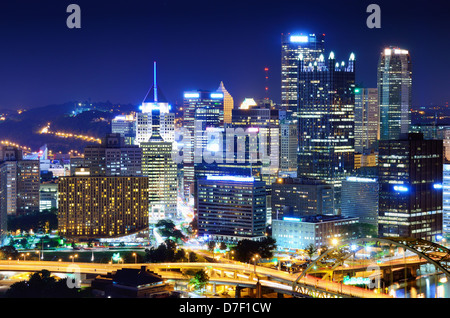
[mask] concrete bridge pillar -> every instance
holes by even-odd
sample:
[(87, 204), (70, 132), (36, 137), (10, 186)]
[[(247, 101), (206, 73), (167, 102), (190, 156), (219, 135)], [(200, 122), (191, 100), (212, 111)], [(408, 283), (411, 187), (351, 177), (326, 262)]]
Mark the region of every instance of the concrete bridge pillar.
[(259, 279), (256, 285), (256, 298), (262, 298), (262, 287), (260, 281), (259, 283)]
[(240, 298), (241, 296), (241, 292), (242, 286), (241, 288), (238, 284), (235, 289), (235, 298)]

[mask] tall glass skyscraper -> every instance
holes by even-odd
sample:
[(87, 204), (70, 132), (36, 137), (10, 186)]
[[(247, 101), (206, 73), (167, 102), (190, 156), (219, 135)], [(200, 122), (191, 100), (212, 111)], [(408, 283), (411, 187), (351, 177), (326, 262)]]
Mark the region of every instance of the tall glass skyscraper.
[(298, 167), (298, 177), (304, 177), (323, 180), (335, 185), (336, 205), (339, 209), (339, 202), (340, 188), (342, 180), (352, 172), (354, 164), (354, 109), (355, 99), (354, 95), (355, 77), (355, 55), (351, 54), (347, 66), (344, 61), (338, 64), (332, 51), (327, 61), (322, 54), (315, 62), (300, 59), (299, 72), (298, 128), (299, 138)]
[(307, 35), (286, 33), (288, 34), (282, 34), (281, 39), (282, 50), (281, 51), (281, 108), (286, 111), (289, 118), (297, 118), (298, 94), (298, 70), (300, 54), (305, 62), (306, 63), (316, 60), (320, 55), (324, 53), (324, 34), (309, 34)]
[(195, 91), (188, 91), (184, 93), (183, 108), (183, 128), (186, 130), (182, 137), (184, 139), (176, 141), (183, 144), (183, 150), (184, 154), (183, 163), (184, 195), (186, 199), (194, 194), (194, 162), (198, 160), (202, 163), (201, 155), (206, 146), (206, 134), (203, 133), (209, 128), (223, 128), (224, 124), (224, 93), (215, 91), (206, 91), (199, 90)]
[(443, 192), (443, 140), (424, 140), (422, 134), (408, 134), (408, 137), (398, 140), (380, 140), (379, 149), (379, 214), (378, 223), (380, 236), (389, 237), (407, 237), (420, 238), (428, 240), (434, 240), (436, 236), (442, 234)]
[(408, 50), (391, 47), (382, 51), (378, 67), (378, 96), (380, 111), (380, 139), (385, 140), (397, 140), (409, 133), (410, 119), (411, 97), (412, 75), (412, 69), (410, 55)]
[(164, 141), (160, 135), (156, 131), (150, 138), (148, 142), (142, 142), (140, 146), (142, 149), (142, 171), (143, 175), (148, 177), (149, 203), (149, 219), (150, 223), (155, 223), (159, 220), (167, 218), (172, 219), (176, 217), (177, 211), (177, 166), (172, 157), (172, 143)]
[(355, 127), (354, 131), (355, 137), (355, 152), (360, 153), (370, 152), (370, 150), (374, 150), (374, 146), (379, 138), (379, 121), (378, 92), (377, 88), (369, 88), (355, 87)]

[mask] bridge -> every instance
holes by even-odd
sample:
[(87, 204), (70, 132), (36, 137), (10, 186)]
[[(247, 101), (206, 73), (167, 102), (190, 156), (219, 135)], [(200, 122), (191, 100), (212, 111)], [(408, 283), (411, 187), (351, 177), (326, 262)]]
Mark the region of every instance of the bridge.
[(209, 284), (236, 286), (240, 288), (248, 288), (257, 289), (259, 285), (281, 294), (289, 294), (295, 297), (312, 297), (319, 294), (326, 294), (332, 297), (360, 297), (367, 296), (372, 293), (372, 297), (385, 297), (357, 287), (344, 288), (344, 295), (339, 293), (341, 284), (316, 279), (312, 278), (303, 283), (311, 290), (307, 294), (293, 290), (292, 286), (299, 274), (292, 274), (274, 269), (249, 264), (225, 263), (165, 263), (109, 264), (67, 262), (10, 260), (8, 261), (0, 261), (0, 271), (8, 271), (35, 272), (45, 269), (53, 273), (74, 273), (76, 269), (80, 274), (87, 275), (103, 275), (124, 268), (140, 268), (143, 266), (166, 279), (187, 281), (190, 278), (185, 274), (189, 270), (205, 270), (209, 277)]
[[(205, 270), (209, 277), (210, 284), (225, 285), (256, 289), (264, 287), (280, 294), (287, 294), (297, 297), (324, 297), (393, 298), (390, 288), (396, 283), (412, 281), (418, 277), (429, 275), (450, 277), (450, 251), (441, 245), (418, 239), (400, 238), (392, 239), (380, 238), (370, 239), (360, 239), (342, 243), (327, 251), (318, 257), (303, 271), (299, 274), (293, 274), (271, 268), (255, 265), (235, 262), (201, 263), (167, 263), (111, 264), (68, 262), (11, 260), (0, 261), (0, 271), (14, 271), (33, 272), (45, 269), (55, 273), (72, 273), (76, 270), (82, 275), (104, 275), (122, 268), (140, 268), (144, 266), (166, 279), (181, 281), (188, 281), (189, 277), (186, 273), (190, 270)], [(365, 285), (354, 285), (347, 283), (352, 278), (365, 279)], [(434, 272), (426, 271), (431, 267), (435, 268)]]

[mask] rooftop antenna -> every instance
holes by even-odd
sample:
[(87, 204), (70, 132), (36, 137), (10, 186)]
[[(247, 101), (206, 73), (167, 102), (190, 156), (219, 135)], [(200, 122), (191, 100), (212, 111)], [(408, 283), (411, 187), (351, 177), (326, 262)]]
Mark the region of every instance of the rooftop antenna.
[(265, 74), (265, 99), (267, 100), (269, 99), (268, 94), (269, 87), (268, 86), (269, 75), (268, 74), (269, 68), (267, 67), (264, 68)]
[(156, 70), (156, 61), (154, 61), (154, 102), (156, 103), (158, 101), (157, 94), (157, 87)]

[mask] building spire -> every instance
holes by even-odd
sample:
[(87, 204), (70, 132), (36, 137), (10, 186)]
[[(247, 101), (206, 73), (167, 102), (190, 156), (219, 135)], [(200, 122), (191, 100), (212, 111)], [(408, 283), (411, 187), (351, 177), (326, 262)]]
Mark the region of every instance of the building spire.
[(156, 61), (154, 61), (154, 101), (155, 103), (158, 102), (157, 90), (157, 86), (156, 69)]

